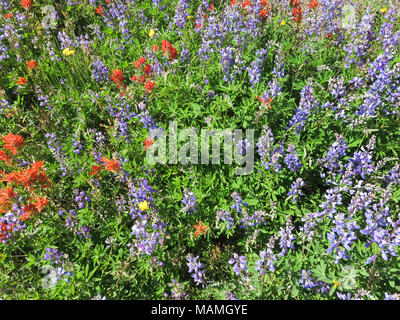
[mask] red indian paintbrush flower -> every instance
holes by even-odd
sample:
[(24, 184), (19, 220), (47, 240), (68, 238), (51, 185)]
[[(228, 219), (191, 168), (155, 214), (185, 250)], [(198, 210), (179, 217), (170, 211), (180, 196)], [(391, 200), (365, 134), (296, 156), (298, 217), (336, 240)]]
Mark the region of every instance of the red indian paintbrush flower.
[(19, 77), (18, 81), (17, 82), (18, 85), (26, 85), (28, 81), (23, 77)]
[(319, 1), (317, 0), (311, 0), (309, 3), (309, 8), (312, 10), (317, 7), (318, 7), (319, 3)]
[(3, 146), (4, 149), (8, 150), (14, 155), (18, 154), (17, 153), (17, 150), (20, 149), (24, 140), (24, 138), (23, 137), (19, 135), (15, 135), (11, 133), (10, 133), (2, 138), (5, 144)]
[(95, 175), (103, 169), (104, 168), (100, 165), (94, 165), (91, 170), (90, 175), (93, 175), (91, 176)]
[(101, 6), (101, 4), (99, 7), (95, 9), (96, 14), (104, 15), (103, 14), (103, 10)]
[(199, 224), (194, 226), (195, 230), (196, 228), (195, 237), (197, 237), (201, 235), (201, 234), (205, 235), (206, 233), (207, 228), (208, 230), (208, 226), (203, 225), (202, 221), (199, 221)]
[(121, 168), (117, 161), (118, 160), (112, 159), (108, 159), (104, 156), (101, 160), (105, 163), (106, 167), (105, 170), (111, 171), (112, 172), (117, 173)]
[(31, 0), (22, 0), (21, 3), (21, 4), (24, 9), (28, 9), (31, 8), (32, 2), (31, 4)]
[(153, 143), (154, 142), (153, 139), (152, 139), (149, 137), (148, 136), (144, 142), (145, 145), (144, 150), (144, 151), (148, 151), (147, 150)]
[(155, 84), (156, 83), (149, 80), (145, 83), (145, 88), (147, 92), (149, 92), (154, 88)]
[(122, 70), (118, 69), (113, 69), (113, 75), (112, 73), (111, 78), (117, 86), (119, 88), (123, 87), (124, 85), (124, 80)]
[(302, 18), (302, 9), (301, 11), (300, 7), (295, 7), (292, 12), (294, 22), (300, 22)]
[(27, 65), (28, 69), (33, 69), (37, 67), (38, 65), (38, 63), (34, 60), (29, 60), (31, 61), (27, 61)]
[(4, 15), (7, 19), (12, 19), (14, 16), (14, 14), (10, 13), (8, 13)]

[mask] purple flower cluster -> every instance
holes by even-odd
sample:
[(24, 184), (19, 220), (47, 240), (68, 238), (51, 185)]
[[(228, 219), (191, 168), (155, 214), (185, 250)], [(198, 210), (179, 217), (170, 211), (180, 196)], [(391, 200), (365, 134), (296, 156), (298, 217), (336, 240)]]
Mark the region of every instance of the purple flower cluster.
[(104, 64), (100, 58), (96, 58), (93, 63), (93, 76), (96, 81), (96, 82), (101, 83), (109, 79), (109, 72), (108, 68)]
[(290, 218), (289, 218), (286, 223), (285, 229), (281, 227), (279, 233), (278, 231), (279, 239), (279, 246), (281, 249), (281, 251), (279, 255), (282, 257), (287, 253), (289, 248), (291, 249), (295, 249), (293, 241), (297, 238), (292, 234), (293, 229), (294, 231), (294, 226), (292, 226), (292, 223)]
[(290, 171), (295, 172), (299, 172), (299, 171), (302, 166), (302, 165), (299, 158), (294, 144), (289, 144), (287, 150), (287, 152), (284, 159), (285, 164), (286, 164)]
[(242, 199), (239, 194), (239, 193), (235, 191), (235, 192), (232, 193), (231, 196), (234, 201), (234, 203), (231, 207), (231, 208), (236, 210), (239, 213), (243, 212), (242, 211), (242, 207), (248, 205), (247, 203), (243, 203)]
[(273, 252), (275, 241), (274, 237), (272, 236), (269, 241), (268, 245), (267, 246), (267, 250), (260, 251), (259, 255), (261, 260), (257, 260), (255, 270), (256, 270), (261, 274), (259, 275), (264, 275), (267, 268), (270, 272), (274, 272), (275, 268), (274, 261), (277, 260), (276, 256)]
[(204, 281), (203, 277), (205, 272), (204, 268), (204, 264), (198, 261), (199, 257), (200, 256), (195, 257), (191, 254), (189, 254), (187, 258), (187, 265), (189, 268), (188, 272), (194, 280), (197, 286), (199, 284), (204, 284)]
[(49, 133), (44, 136), (48, 139), (47, 143), (49, 148), (56, 160), (59, 164), (60, 166), (60, 170), (62, 171), (62, 175), (64, 178), (67, 174), (71, 173), (71, 170), (68, 161), (68, 157), (64, 152), (55, 134), (56, 133)]
[(295, 133), (298, 134), (301, 132), (304, 127), (309, 115), (310, 115), (312, 110), (318, 105), (318, 103), (314, 95), (314, 90), (312, 82), (309, 79), (309, 85), (305, 85), (302, 90), (300, 94), (301, 98), (298, 108), (295, 114), (292, 118), (289, 123), (289, 128), (295, 128)]
[(305, 289), (313, 290), (314, 291), (318, 293), (324, 294), (328, 294), (330, 290), (330, 286), (328, 283), (321, 281), (316, 281), (311, 275), (311, 274), (310, 270), (301, 270), (300, 273), (301, 277), (298, 281), (299, 284)]
[(264, 169), (269, 170), (273, 167), (275, 172), (280, 172), (283, 166), (279, 162), (280, 158), (283, 157), (284, 151), (284, 146), (283, 142), (277, 147), (273, 148), (274, 138), (272, 132), (269, 126), (265, 125), (263, 128), (263, 135), (260, 136), (257, 145), (257, 150), (260, 156), (261, 161), (261, 165)]
[(235, 223), (234, 219), (231, 216), (229, 211), (227, 210), (217, 210), (216, 213), (216, 218), (217, 224), (221, 219), (221, 221), (226, 222), (226, 226), (229, 231)]
[(24, 214), (22, 209), (15, 204), (14, 204), (11, 211), (4, 214), (0, 217), (0, 232), (1, 236), (0, 239), (0, 243), (6, 244), (9, 239), (15, 234), (23, 231), (26, 227), (25, 223), (18, 218)]
[(73, 209), (72, 209), (67, 213), (66, 213), (62, 210), (59, 211), (59, 216), (66, 216), (65, 221), (65, 227), (77, 235), (81, 238), (83, 237), (86, 238), (90, 238), (89, 229), (85, 226), (78, 226), (80, 225), (77, 212)]
[(186, 188), (185, 187), (184, 192), (183, 198), (181, 201), (184, 205), (183, 209), (182, 210), (189, 214), (189, 215), (195, 212), (197, 209), (196, 207), (198, 202), (193, 192), (190, 190)]
[(228, 263), (231, 265), (232, 265), (233, 271), (234, 271), (236, 276), (246, 276), (244, 275), (248, 272), (247, 263), (247, 257), (245, 256), (240, 256), (236, 253), (235, 252), (233, 257), (229, 259)]
[(298, 197), (299, 196), (303, 196), (304, 194), (301, 189), (301, 188), (305, 186), (305, 183), (301, 177), (299, 177), (292, 183), (291, 188), (287, 195), (289, 196), (287, 197), (292, 197), (292, 201), (296, 203), (297, 203)]

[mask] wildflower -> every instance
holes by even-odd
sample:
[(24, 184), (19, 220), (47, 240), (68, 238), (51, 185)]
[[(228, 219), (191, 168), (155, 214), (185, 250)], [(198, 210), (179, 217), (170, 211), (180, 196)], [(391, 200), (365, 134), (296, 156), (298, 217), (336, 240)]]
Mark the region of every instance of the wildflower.
[(196, 211), (197, 200), (193, 192), (186, 188), (184, 190), (184, 195), (182, 200), (180, 201), (185, 205), (184, 208), (182, 210), (190, 214)]
[(124, 85), (124, 80), (122, 70), (118, 69), (113, 69), (113, 75), (112, 73), (111, 78), (117, 86), (119, 88), (123, 87)]
[(17, 82), (18, 85), (26, 85), (28, 81), (27, 80), (27, 79), (23, 77), (19, 77), (18, 81)]
[(169, 60), (173, 60), (177, 58), (177, 50), (173, 47), (171, 43), (170, 44), (167, 40), (163, 40), (162, 43), (162, 49), (163, 53)]
[(102, 170), (103, 167), (99, 165), (94, 165), (91, 170), (90, 175), (93, 175), (91, 176), (95, 175)]
[(239, 276), (243, 273), (241, 272), (246, 272), (248, 271), (247, 264), (247, 257), (245, 256), (240, 256), (236, 253), (235, 252), (233, 257), (229, 259), (228, 263), (232, 265), (233, 265), (233, 271), (234, 271), (236, 276)]
[(11, 133), (10, 133), (4, 137), (3, 138), (4, 143), (3, 148), (10, 151), (13, 155), (16, 155), (17, 154), (17, 150), (20, 149), (24, 140), (24, 138), (23, 137), (19, 135), (15, 135)]
[(300, 5), (299, 0), (290, 0), (290, 6), (294, 7), (298, 7)]
[(44, 198), (40, 198), (34, 203), (33, 204), (40, 213), (43, 210), (44, 206), (48, 206), (49, 204), (48, 200), (45, 196)]
[(334, 281), (334, 288), (338, 288), (336, 287), (340, 286), (340, 282), (339, 282), (335, 280)]
[(159, 50), (159, 46), (155, 45), (153, 47), (153, 51), (157, 52)]
[(103, 14), (103, 7), (102, 9), (101, 4), (99, 7), (95, 9), (96, 14), (104, 15)]
[(282, 20), (280, 24), (281, 26), (285, 26), (286, 24), (285, 20)]
[(37, 67), (38, 65), (38, 63), (34, 60), (29, 60), (31, 61), (27, 61), (27, 65), (28, 69), (33, 69)]
[(31, 4), (31, 0), (21, 0), (21, 2), (20, 2), (22, 6), (24, 9), (28, 9), (31, 8), (32, 2)]
[(14, 16), (14, 14), (10, 13), (8, 13), (4, 15), (7, 19), (12, 19)]
[(381, 9), (380, 10), (380, 11), (382, 14), (387, 12), (389, 10), (385, 7)]
[(155, 84), (155, 82), (153, 82), (149, 80), (148, 80), (145, 85), (145, 88), (147, 92), (149, 92), (154, 88)]
[(292, 12), (293, 17), (293, 21), (296, 22), (300, 22), (302, 19), (302, 9), (301, 11), (300, 7), (295, 7)]
[(203, 284), (203, 277), (205, 270), (200, 269), (204, 268), (204, 264), (199, 262), (198, 263), (199, 256), (195, 257), (191, 254), (189, 254), (187, 258), (187, 266), (189, 267), (189, 271), (188, 272), (194, 280), (195, 284)]
[(4, 150), (0, 150), (0, 161), (2, 161), (6, 162), (7, 165), (10, 165), (12, 160), (10, 155), (7, 154)]
[(272, 98), (266, 99), (264, 100), (257, 96), (254, 97), (263, 105), (261, 106), (266, 106), (267, 108), (272, 109), (271, 105), (270, 104), (272, 100)]
[(62, 53), (66, 56), (74, 55), (75, 54), (75, 50), (71, 49), (67, 47), (67, 48), (64, 49)]
[(149, 137), (148, 136), (144, 142), (145, 145), (144, 150), (144, 151), (148, 151), (147, 150), (153, 143), (153, 139), (152, 139)]
[(105, 169), (112, 172), (117, 173), (121, 168), (117, 160), (113, 159), (108, 159), (104, 156), (101, 160), (105, 163), (106, 167)]
[(317, 0), (311, 0), (309, 3), (309, 8), (312, 10), (319, 6), (319, 1)]
[(149, 205), (148, 201), (145, 200), (143, 201), (138, 204), (138, 208), (142, 211), (148, 210), (149, 209)]
[(199, 221), (199, 224), (194, 226), (195, 230), (196, 228), (195, 237), (197, 237), (201, 235), (201, 234), (205, 235), (206, 234), (206, 230), (210, 227), (203, 225), (202, 221)]
[(155, 30), (154, 29), (150, 29), (149, 33), (149, 37), (152, 38), (153, 38), (155, 34)]
[(144, 57), (139, 58), (136, 62), (135, 60), (134, 65), (135, 68), (139, 68), (142, 64), (146, 63), (146, 58)]

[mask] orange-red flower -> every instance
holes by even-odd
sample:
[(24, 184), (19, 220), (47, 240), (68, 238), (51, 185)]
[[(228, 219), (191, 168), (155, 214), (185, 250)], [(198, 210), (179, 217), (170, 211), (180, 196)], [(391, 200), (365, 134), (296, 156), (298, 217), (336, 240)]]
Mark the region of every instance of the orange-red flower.
[(153, 47), (153, 51), (157, 52), (159, 50), (159, 46), (155, 45)]
[(199, 224), (194, 226), (195, 230), (196, 228), (195, 237), (197, 237), (201, 235), (201, 234), (205, 235), (206, 234), (206, 230), (210, 227), (203, 225), (202, 221), (199, 221)]
[(28, 81), (23, 77), (19, 77), (17, 84), (20, 85), (26, 85)]
[(44, 206), (48, 206), (49, 204), (47, 197), (42, 197), (44, 198), (38, 198), (36, 202), (32, 204), (36, 207), (35, 208), (39, 211), (39, 213), (43, 210)]
[(143, 69), (144, 73), (148, 75), (152, 72), (152, 68), (151, 65), (147, 64), (146, 64)]
[(134, 65), (135, 68), (139, 68), (140, 66), (146, 62), (146, 58), (144, 57), (139, 58), (136, 62), (135, 60)]
[(4, 15), (7, 19), (12, 19), (14, 16), (14, 14), (10, 13), (8, 13)]
[(117, 160), (113, 159), (108, 159), (104, 156), (101, 160), (105, 163), (106, 167), (105, 169), (112, 172), (117, 173), (121, 168)]
[(37, 213), (37, 209), (33, 203), (26, 205), (23, 207), (23, 211), (24, 213), (18, 218), (22, 221), (25, 221), (31, 218)]
[(214, 10), (214, 6), (211, 2), (211, 4), (209, 8), (210, 11), (213, 11)]
[(318, 7), (319, 3), (319, 1), (317, 0), (311, 0), (309, 3), (309, 8), (312, 10), (317, 7)]
[(95, 175), (103, 169), (104, 168), (100, 165), (94, 165), (91, 170), (90, 175), (93, 175), (91, 176)]
[(153, 82), (149, 80), (148, 80), (145, 85), (145, 88), (147, 92), (149, 92), (154, 88), (155, 84), (155, 82)]
[(101, 4), (99, 7), (95, 9), (95, 12), (98, 14), (103, 15), (103, 7), (102, 9)]
[(37, 67), (38, 65), (38, 63), (34, 60), (29, 60), (31, 61), (27, 61), (27, 65), (28, 69), (33, 69)]
[(145, 151), (152, 145), (154, 141), (149, 137), (148, 136), (144, 142), (145, 145), (144, 150)]
[(27, 9), (31, 8), (32, 2), (31, 4), (31, 0), (21, 0), (21, 4), (23, 8)]
[(302, 9), (301, 11), (300, 7), (295, 7), (292, 12), (294, 22), (300, 22), (302, 19)]
[(11, 133), (10, 133), (2, 138), (5, 144), (4, 143), (3, 148), (8, 150), (14, 155), (18, 154), (17, 150), (20, 149), (24, 140), (24, 138), (23, 137), (19, 135), (15, 135)]
[(10, 164), (12, 160), (11, 156), (7, 154), (4, 150), (0, 150), (0, 161), (2, 161), (6, 162), (7, 165), (11, 165)]
[(299, 0), (290, 0), (290, 6), (295, 7), (299, 6), (300, 5)]
[(0, 189), (0, 213), (4, 213), (10, 210), (10, 201), (17, 195), (14, 192), (12, 187), (7, 186), (7, 187)]
[(254, 97), (263, 105), (266, 106), (270, 109), (272, 109), (271, 105), (270, 104), (272, 100), (272, 98), (271, 98), (264, 100), (257, 96)]
[(113, 69), (113, 75), (112, 73), (111, 78), (117, 86), (119, 88), (123, 86), (124, 86), (124, 80), (122, 70), (118, 69)]
[(171, 43), (170, 44), (167, 40), (163, 40), (162, 43), (162, 49), (163, 53), (169, 60), (173, 60), (177, 58), (177, 50), (173, 47)]

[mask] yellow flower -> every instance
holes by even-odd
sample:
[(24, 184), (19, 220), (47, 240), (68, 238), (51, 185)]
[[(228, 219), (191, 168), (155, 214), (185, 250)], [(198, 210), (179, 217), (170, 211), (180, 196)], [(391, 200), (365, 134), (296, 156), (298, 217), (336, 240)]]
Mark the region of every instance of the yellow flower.
[(37, 30), (43, 29), (42, 28), (42, 27), (41, 23), (37, 26)]
[(189, 15), (191, 16), (187, 16), (188, 21), (189, 20), (193, 18), (193, 16)]
[(149, 208), (149, 204), (145, 199), (143, 202), (139, 203), (138, 208), (142, 211), (148, 210)]
[(286, 24), (285, 20), (282, 20), (280, 24), (282, 26), (286, 25)]
[(383, 13), (387, 12), (388, 9), (385, 7), (379, 10), (381, 11), (379, 12)]
[(336, 288), (341, 285), (340, 284), (338, 281), (334, 280), (334, 288)]
[(67, 56), (73, 55), (75, 52), (75, 50), (72, 50), (68, 48), (66, 48), (63, 50), (63, 54)]
[(155, 33), (154, 29), (150, 29), (149, 33), (149, 37), (152, 38), (154, 37)]

